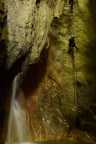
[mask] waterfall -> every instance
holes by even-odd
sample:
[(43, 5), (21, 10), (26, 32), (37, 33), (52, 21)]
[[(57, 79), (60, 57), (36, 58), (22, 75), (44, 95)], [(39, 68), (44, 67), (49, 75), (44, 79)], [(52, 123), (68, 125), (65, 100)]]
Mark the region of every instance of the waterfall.
[(32, 141), (31, 140), (31, 136), (30, 132), (28, 128), (28, 125), (26, 123), (26, 111), (21, 107), (19, 103), (16, 99), (16, 94), (18, 90), (19, 86), (19, 82), (21, 75), (22, 74), (18, 74), (15, 78), (13, 82), (12, 95), (12, 97), (11, 104), (9, 117), (8, 128), (7, 138), (5, 144), (14, 144), (15, 142), (19, 144), (19, 143), (23, 143), (24, 141), (24, 143)]

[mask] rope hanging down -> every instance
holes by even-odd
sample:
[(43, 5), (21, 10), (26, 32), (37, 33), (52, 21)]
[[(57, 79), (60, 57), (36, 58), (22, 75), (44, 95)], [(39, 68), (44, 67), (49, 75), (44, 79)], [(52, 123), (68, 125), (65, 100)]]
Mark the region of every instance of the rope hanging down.
[(78, 50), (78, 48), (77, 48), (75, 39), (73, 26), (74, 22), (74, 13), (75, 3), (77, 3), (73, 0), (68, 0), (68, 2), (70, 10), (69, 13), (70, 11), (69, 17), (70, 15), (69, 28), (69, 37), (68, 44), (69, 42), (68, 47), (68, 54), (70, 55), (72, 63), (73, 73), (73, 83), (74, 97), (74, 103), (76, 107), (76, 109), (77, 111), (78, 103), (77, 88), (77, 83), (76, 85), (77, 79), (76, 65), (75, 60), (76, 62), (75, 56), (76, 58), (76, 53)]

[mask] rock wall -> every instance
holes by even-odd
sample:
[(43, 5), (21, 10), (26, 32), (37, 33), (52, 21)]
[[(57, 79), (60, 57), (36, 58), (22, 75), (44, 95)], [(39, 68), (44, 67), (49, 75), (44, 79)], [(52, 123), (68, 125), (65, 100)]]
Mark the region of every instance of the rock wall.
[[(96, 119), (96, 109), (95, 111), (96, 104), (96, 100), (95, 96), (96, 90), (96, 78), (95, 74), (96, 70), (96, 61), (95, 57), (96, 51), (95, 47), (96, 43), (96, 25), (95, 27), (96, 15), (95, 7), (96, 3), (95, 0), (84, 0), (74, 1), (73, 8), (69, 3), (69, 1), (65, 0), (40, 0), (42, 1), (31, 0), (27, 1), (27, 0), (22, 1), (18, 0), (6, 0), (5, 3), (5, 9), (3, 5), (1, 6), (5, 10), (4, 15), (1, 10), (0, 8), (0, 19), (3, 20), (7, 18), (7, 26), (5, 21), (3, 29), (0, 21), (0, 42), (3, 38), (5, 44), (7, 41), (7, 46), (1, 45), (0, 50), (4, 55), (3, 59), (0, 53), (0, 64), (5, 67), (9, 70), (19, 58), (26, 54), (27, 55), (22, 65), (19, 65), (22, 67), (20, 71), (24, 69), (30, 64), (34, 68), (33, 64), (40, 62), (40, 55), (44, 48), (49, 49), (47, 65), (47, 69), (40, 82), (39, 88), (41, 89), (40, 93), (38, 94), (40, 110), (41, 115), (44, 121), (45, 127), (48, 128), (49, 132), (56, 136), (58, 133), (62, 133), (67, 129), (74, 126), (87, 130), (91, 131), (95, 131), (96, 127), (95, 123)], [(74, 37), (75, 46), (78, 50), (74, 50), (74, 57), (68, 52), (69, 48), (69, 39)], [(38, 73), (44, 71), (39, 65)], [(7, 17), (5, 16), (6, 10), (7, 12)], [(4, 53), (1, 51), (4, 50)], [(6, 60), (4, 59), (6, 56)], [(28, 85), (28, 83), (25, 84)]]

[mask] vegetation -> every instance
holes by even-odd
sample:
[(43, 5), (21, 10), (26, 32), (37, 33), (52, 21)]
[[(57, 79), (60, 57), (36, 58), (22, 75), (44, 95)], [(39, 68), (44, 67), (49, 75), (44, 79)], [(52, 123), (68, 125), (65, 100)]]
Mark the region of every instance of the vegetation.
[[(10, 93), (11, 88), (13, 79), (18, 73), (22, 72), (24, 73), (23, 82), (20, 88), (24, 89), (27, 95), (31, 95), (39, 89), (37, 106), (38, 106), (38, 112), (34, 114), (30, 113), (31, 124), (36, 125), (35, 131), (37, 131), (38, 127), (41, 126), (41, 134), (42, 139), (41, 144), (46, 143), (55, 144), (82, 144), (95, 144), (96, 136), (95, 132), (96, 130), (96, 55), (96, 28), (95, 23), (96, 19), (95, 0), (87, 0), (83, 1), (76, 0), (66, 1), (68, 0), (54, 1), (55, 0), (36, 1), (36, 5), (33, 3), (31, 7), (30, 3), (31, 1), (25, 2), (27, 1), (17, 1), (18, 3), (23, 5), (26, 4), (26, 6), (22, 8), (23, 13), (21, 13), (20, 9), (14, 5), (10, 5), (10, 0), (9, 1), (9, 10), (7, 13), (4, 1), (0, 1), (0, 119), (1, 123), (0, 130), (4, 129), (1, 133), (5, 133), (5, 129), (3, 128), (9, 112), (10, 102), (11, 98)], [(40, 138), (33, 136), (33, 139), (40, 142)], [(17, 9), (21, 15), (18, 15), (15, 13)], [(7, 18), (8, 15), (11, 19), (9, 22)], [(70, 39), (75, 39), (70, 43)], [(34, 133), (32, 129), (32, 134)]]

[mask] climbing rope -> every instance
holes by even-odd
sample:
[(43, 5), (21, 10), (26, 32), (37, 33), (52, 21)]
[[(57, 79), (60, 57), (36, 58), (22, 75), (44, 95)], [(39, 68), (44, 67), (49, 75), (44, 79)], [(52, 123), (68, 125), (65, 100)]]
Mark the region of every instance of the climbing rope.
[(75, 5), (75, 1), (74, 0), (70, 0), (68, 1), (69, 3), (69, 42), (68, 49), (69, 47), (68, 52), (69, 56), (70, 55), (72, 63), (73, 73), (73, 83), (74, 97), (74, 102), (76, 109), (77, 112), (78, 103), (77, 88), (76, 82), (77, 80), (76, 63), (76, 58), (75, 60), (76, 54), (76, 53), (78, 49), (75, 42), (74, 29), (73, 30), (74, 18), (74, 10), (75, 6), (73, 5)]

